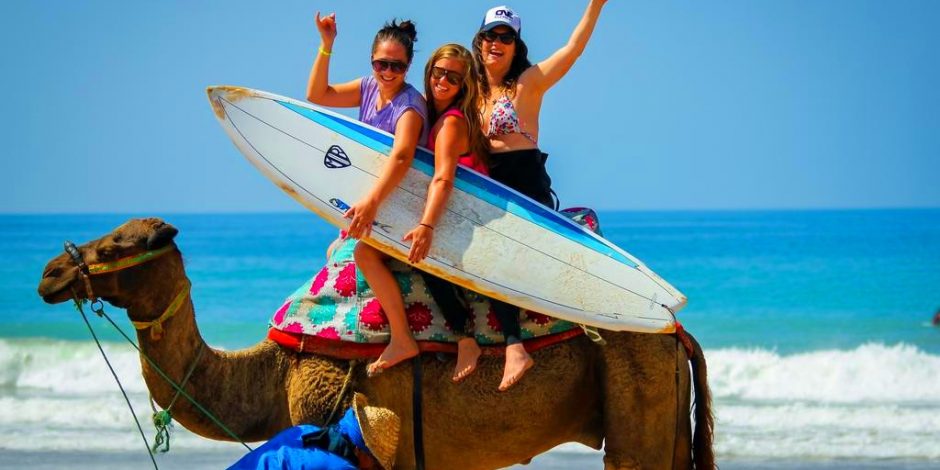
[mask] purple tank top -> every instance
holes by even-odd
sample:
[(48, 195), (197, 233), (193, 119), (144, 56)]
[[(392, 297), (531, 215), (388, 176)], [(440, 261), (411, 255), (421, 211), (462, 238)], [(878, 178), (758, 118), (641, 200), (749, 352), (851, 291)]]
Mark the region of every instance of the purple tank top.
[(376, 110), (376, 103), (379, 97), (378, 87), (373, 76), (370, 75), (362, 78), (360, 86), (361, 100), (358, 120), (394, 135), (398, 119), (409, 109), (415, 110), (422, 117), (422, 130), (419, 143), (425, 142), (428, 131), (427, 118), (427, 110), (425, 98), (411, 85), (406, 83), (403, 89), (394, 97), (390, 103), (380, 110)]

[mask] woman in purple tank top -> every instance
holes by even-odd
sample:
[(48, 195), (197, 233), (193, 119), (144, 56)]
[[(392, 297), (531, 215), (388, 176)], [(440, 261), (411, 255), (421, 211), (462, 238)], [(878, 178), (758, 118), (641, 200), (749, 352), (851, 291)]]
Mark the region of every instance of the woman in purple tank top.
[[(378, 208), (404, 177), (412, 162), (418, 143), (422, 143), (427, 131), (427, 105), (419, 91), (405, 81), (405, 75), (412, 61), (416, 30), (414, 24), (409, 21), (387, 23), (376, 35), (372, 48), (372, 74), (346, 83), (329, 84), (329, 61), (337, 33), (335, 13), (322, 17), (316, 12), (317, 27), (321, 37), (321, 44), (310, 74), (307, 90), (307, 99), (316, 104), (334, 107), (359, 107), (359, 120), (393, 134), (394, 142), (385, 166), (375, 186), (343, 215), (350, 220), (348, 236), (358, 239), (369, 235)], [(418, 346), (411, 334), (405, 314), (402, 296), (391, 272), (383, 266), (384, 255), (367, 245), (358, 243), (355, 252), (356, 264), (365, 277), (386, 312), (391, 332), (391, 340), (377, 361), (369, 366), (370, 373), (389, 367), (418, 354)]]

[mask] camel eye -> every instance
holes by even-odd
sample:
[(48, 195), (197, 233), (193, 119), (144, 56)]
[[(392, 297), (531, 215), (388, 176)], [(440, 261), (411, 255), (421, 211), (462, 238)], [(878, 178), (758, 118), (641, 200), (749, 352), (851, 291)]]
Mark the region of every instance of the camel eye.
[(117, 249), (112, 246), (108, 246), (99, 249), (98, 252), (99, 257), (103, 259), (109, 259), (115, 257), (117, 254)]

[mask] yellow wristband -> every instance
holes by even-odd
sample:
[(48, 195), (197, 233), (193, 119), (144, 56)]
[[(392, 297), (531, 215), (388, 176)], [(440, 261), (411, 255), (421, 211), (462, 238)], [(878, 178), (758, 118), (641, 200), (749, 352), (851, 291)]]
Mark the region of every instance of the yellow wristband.
[(332, 52), (324, 50), (321, 45), (321, 47), (319, 47), (319, 53), (325, 56), (331, 56), (332, 54)]

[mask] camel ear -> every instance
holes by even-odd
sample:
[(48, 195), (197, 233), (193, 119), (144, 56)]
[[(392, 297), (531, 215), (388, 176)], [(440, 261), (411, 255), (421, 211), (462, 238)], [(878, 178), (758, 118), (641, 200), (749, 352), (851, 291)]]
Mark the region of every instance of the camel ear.
[(179, 231), (172, 225), (164, 223), (161, 223), (154, 228), (154, 232), (149, 235), (147, 241), (147, 249), (152, 250), (162, 248), (172, 241)]

